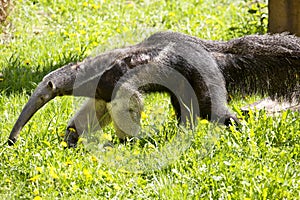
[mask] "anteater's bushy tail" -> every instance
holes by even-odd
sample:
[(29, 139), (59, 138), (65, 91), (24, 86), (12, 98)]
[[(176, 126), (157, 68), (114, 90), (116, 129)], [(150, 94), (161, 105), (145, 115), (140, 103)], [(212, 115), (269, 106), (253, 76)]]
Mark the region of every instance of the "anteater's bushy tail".
[(300, 38), (284, 33), (285, 34), (263, 35), (257, 35), (247, 36), (226, 42), (212, 42), (208, 41), (205, 45), (215, 58), (224, 75), (226, 82), (229, 94), (238, 91), (244, 93), (258, 93), (270, 95), (273, 98), (295, 99), (299, 102), (300, 90)]

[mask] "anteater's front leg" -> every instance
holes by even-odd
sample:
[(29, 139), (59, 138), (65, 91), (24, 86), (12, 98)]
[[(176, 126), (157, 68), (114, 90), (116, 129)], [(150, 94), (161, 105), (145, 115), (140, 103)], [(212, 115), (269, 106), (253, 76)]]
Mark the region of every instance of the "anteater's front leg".
[(65, 140), (66, 141), (69, 147), (75, 147), (79, 138), (80, 135), (84, 132), (92, 132), (100, 129), (100, 128), (105, 126), (111, 122), (111, 118), (107, 108), (107, 103), (103, 100), (88, 99), (81, 108), (74, 116), (69, 122), (67, 128), (64, 141)]
[[(143, 102), (141, 96), (141, 94), (137, 91), (133, 91), (129, 89), (125, 88), (113, 101), (108, 104), (109, 111), (116, 131), (116, 134), (121, 141), (123, 141), (129, 138), (135, 137), (139, 137), (138, 135), (140, 132), (140, 127), (141, 113), (143, 110)], [(123, 96), (122, 92), (124, 92), (131, 95), (127, 96), (125, 93)]]

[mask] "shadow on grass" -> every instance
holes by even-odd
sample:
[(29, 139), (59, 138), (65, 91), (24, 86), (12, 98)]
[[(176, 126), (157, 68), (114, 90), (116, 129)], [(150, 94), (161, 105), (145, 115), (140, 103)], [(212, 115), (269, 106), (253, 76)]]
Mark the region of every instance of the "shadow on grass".
[(17, 55), (12, 55), (10, 58), (6, 59), (6, 62), (0, 72), (2, 76), (0, 83), (0, 91), (5, 94), (8, 95), (12, 93), (20, 93), (24, 91), (29, 94), (31, 94), (33, 89), (35, 89), (38, 83), (42, 80), (44, 76), (52, 71), (65, 65), (72, 62), (76, 62), (82, 60), (85, 56), (85, 49), (83, 49), (80, 54), (72, 52), (67, 53), (60, 55), (55, 59), (51, 57), (44, 60), (42, 64), (37, 64), (36, 66), (23, 60)]

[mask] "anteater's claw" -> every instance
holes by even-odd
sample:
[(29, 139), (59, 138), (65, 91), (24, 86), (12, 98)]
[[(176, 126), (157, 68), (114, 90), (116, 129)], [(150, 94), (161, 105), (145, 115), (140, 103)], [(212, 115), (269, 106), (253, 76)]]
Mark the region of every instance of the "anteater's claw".
[(67, 144), (69, 149), (70, 148), (75, 148), (77, 145), (77, 141), (78, 143), (79, 136), (76, 129), (72, 127), (68, 127), (66, 130), (66, 132), (64, 140)]
[(7, 142), (7, 143), (9, 146), (13, 146), (15, 144), (16, 140), (14, 139), (9, 139)]

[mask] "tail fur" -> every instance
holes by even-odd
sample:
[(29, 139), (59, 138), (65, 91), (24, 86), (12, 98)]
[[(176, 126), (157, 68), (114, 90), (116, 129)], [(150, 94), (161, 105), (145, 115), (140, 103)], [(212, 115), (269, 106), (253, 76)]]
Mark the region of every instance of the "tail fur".
[(219, 67), (222, 71), (226, 82), (226, 87), (229, 94), (237, 92), (241, 92), (242, 94), (257, 93), (269, 95), (273, 98), (289, 100), (295, 100), (299, 102), (300, 90), (300, 38), (284, 33), (285, 34), (263, 35), (253, 35), (231, 40), (227, 42), (223, 42), (205, 41), (205, 46), (215, 58)]

